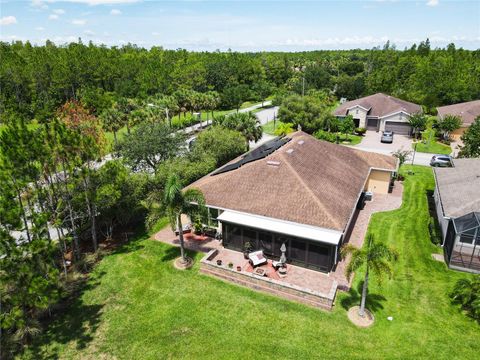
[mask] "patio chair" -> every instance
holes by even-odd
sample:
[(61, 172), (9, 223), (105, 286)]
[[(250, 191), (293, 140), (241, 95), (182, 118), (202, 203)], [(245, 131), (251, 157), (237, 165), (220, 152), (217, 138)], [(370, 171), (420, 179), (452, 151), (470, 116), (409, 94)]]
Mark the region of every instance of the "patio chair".
[(259, 250), (248, 254), (249, 261), (252, 266), (255, 267), (262, 265), (267, 263), (267, 259), (264, 255), (262, 250)]

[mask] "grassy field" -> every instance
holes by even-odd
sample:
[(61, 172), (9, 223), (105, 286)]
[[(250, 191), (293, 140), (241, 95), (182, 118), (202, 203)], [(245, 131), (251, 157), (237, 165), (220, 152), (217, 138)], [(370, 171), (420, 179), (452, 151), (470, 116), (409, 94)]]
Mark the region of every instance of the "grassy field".
[(275, 135), (274, 132), (277, 127), (282, 123), (281, 121), (277, 120), (274, 125), (274, 121), (267, 122), (266, 124), (262, 125), (263, 131), (265, 133), (271, 135)]
[[(430, 120), (426, 130), (422, 132), (422, 141), (417, 143), (417, 147), (416, 151), (425, 153), (442, 154), (449, 155), (452, 151), (451, 147), (442, 143), (438, 142), (435, 135), (435, 131), (432, 127), (432, 120)], [(415, 144), (412, 144), (412, 149), (413, 149)]]
[[(449, 155), (452, 151), (451, 147), (447, 145), (440, 143), (435, 140), (431, 140), (430, 144), (425, 144), (422, 142), (417, 143), (417, 146), (416, 151), (419, 152), (427, 153), (440, 154), (444, 154)], [(414, 144), (412, 144), (412, 149), (414, 148)]]
[[(399, 210), (376, 214), (371, 219), (370, 230), (375, 236), (400, 251), (400, 258), (394, 265), (395, 276), (380, 286), (372, 279), (367, 306), (375, 313), (376, 321), (372, 328), (358, 329), (347, 320), (346, 311), (352, 304), (358, 304), (362, 273), (356, 276), (352, 292), (339, 294), (333, 312), (327, 312), (255, 292), (199, 274), (197, 266), (202, 254), (191, 254), (197, 260), (194, 269), (182, 272), (172, 268), (172, 260), (179, 255), (178, 249), (149, 239), (148, 234), (142, 234), (128, 245), (103, 259), (93, 273), (82, 295), (63, 314), (58, 315), (42, 335), (19, 357), (32, 359), (47, 358), (74, 359), (142, 359), (175, 358), (190, 359), (213, 358), (218, 359), (247, 358), (264, 359), (279, 358), (316, 359), (475, 359), (478, 355), (480, 326), (451, 304), (448, 295), (457, 279), (469, 275), (449, 270), (442, 263), (432, 260), (431, 253), (441, 251), (431, 244), (427, 226), (428, 218), (427, 191), (433, 189), (434, 183), (431, 168), (405, 166), (405, 170), (413, 170), (414, 174), (406, 175), (403, 205)], [(388, 321), (387, 316), (393, 316), (393, 321)]]

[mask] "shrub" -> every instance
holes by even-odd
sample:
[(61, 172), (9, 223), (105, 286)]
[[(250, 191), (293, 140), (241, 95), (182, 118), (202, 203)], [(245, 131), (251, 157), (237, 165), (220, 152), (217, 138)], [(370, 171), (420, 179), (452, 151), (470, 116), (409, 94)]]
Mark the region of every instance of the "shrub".
[(355, 129), (356, 134), (359, 134), (357, 135), (363, 136), (366, 132), (367, 131), (366, 128), (360, 127)]
[(337, 134), (328, 132), (323, 130), (318, 130), (313, 134), (315, 138), (326, 141), (331, 142), (336, 142), (338, 137)]
[(434, 218), (432, 217), (430, 217), (429, 222), (429, 230), (431, 241), (436, 245), (440, 245), (442, 241), (441, 237), (438, 231), (438, 226)]
[(452, 299), (454, 304), (460, 304), (463, 309), (467, 311), (470, 316), (477, 320), (480, 320), (480, 276), (476, 275), (471, 278), (467, 278), (459, 279), (456, 283), (454, 289), (450, 295)]

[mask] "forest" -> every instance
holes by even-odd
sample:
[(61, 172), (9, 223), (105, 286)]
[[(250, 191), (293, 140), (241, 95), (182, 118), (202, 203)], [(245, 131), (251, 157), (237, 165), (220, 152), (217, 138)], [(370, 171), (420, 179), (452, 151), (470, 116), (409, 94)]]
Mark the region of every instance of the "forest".
[[(59, 46), (49, 42), (41, 46), (18, 42), (0, 44), (0, 271), (2, 350), (0, 357), (12, 357), (33, 341), (42, 330), (46, 321), (62, 308), (62, 304), (75, 298), (88, 278), (88, 273), (100, 258), (127, 241), (130, 234), (143, 227), (153, 228), (166, 215), (162, 196), (169, 175), (176, 174), (184, 187), (246, 151), (250, 141), (256, 141), (263, 135), (254, 113), (235, 113), (244, 104), (273, 99), (273, 103), (284, 105), (278, 115), (288, 133), (298, 123), (308, 132), (326, 136), (334, 125), (330, 111), (340, 98), (352, 99), (380, 91), (423, 105), (426, 113), (435, 115), (435, 106), (480, 99), (480, 51), (457, 49), (453, 43), (442, 49), (432, 49), (428, 40), (401, 51), (390, 44), (369, 50), (323, 51), (288, 53), (189, 52), (185, 50), (145, 49), (132, 45), (109, 47), (79, 42)], [(192, 149), (185, 149), (186, 134), (179, 130), (195, 122), (194, 112), (202, 112), (202, 119), (214, 118), (214, 125), (199, 133)], [(345, 136), (352, 132), (354, 125), (345, 123)], [(126, 129), (123, 138), (116, 136), (121, 129)]]
[(195, 101), (180, 102), (180, 109), (189, 103), (198, 110), (209, 108), (235, 108), (239, 102), (250, 100), (258, 101), (278, 92), (307, 92), (312, 89), (328, 91), (338, 98), (353, 99), (378, 92), (382, 92), (423, 105), (429, 113), (437, 106), (473, 100), (480, 98), (480, 50), (471, 51), (457, 48), (453, 43), (442, 49), (432, 49), (428, 40), (401, 51), (388, 42), (381, 48), (366, 50), (334, 51), (320, 51), (289, 53), (268, 52), (252, 53), (224, 52), (190, 52), (186, 50), (167, 50), (157, 47), (146, 49), (131, 45), (120, 47), (109, 47), (79, 42), (58, 46), (51, 42), (39, 47), (26, 42), (0, 43), (0, 89), (0, 114), (2, 124), (13, 118), (18, 119), (43, 121), (51, 118), (58, 108), (68, 100), (79, 100), (96, 116), (120, 99), (134, 99), (138, 101), (192, 91), (202, 94), (209, 92), (218, 98), (214, 105), (195, 105)]

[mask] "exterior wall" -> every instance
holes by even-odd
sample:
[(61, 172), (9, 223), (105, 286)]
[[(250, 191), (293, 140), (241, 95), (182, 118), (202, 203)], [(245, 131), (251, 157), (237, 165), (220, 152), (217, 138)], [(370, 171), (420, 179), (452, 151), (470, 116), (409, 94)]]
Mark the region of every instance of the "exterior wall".
[(213, 260), (219, 250), (214, 249), (207, 254), (201, 261), (200, 268), (200, 272), (204, 274), (213, 276), (254, 290), (281, 297), (292, 301), (296, 301), (311, 306), (331, 310), (334, 302), (337, 288), (337, 284), (335, 280), (330, 291), (331, 292), (323, 294), (312, 290), (302, 288), (269, 278), (260, 277), (244, 271), (238, 271), (217, 265)]
[(380, 121), (380, 126), (379, 130), (381, 131), (385, 131), (385, 125), (387, 121), (396, 122), (408, 123), (409, 116), (403, 113), (399, 113), (386, 117), (382, 118)]
[(452, 132), (451, 135), (453, 138), (453, 139), (457, 141), (461, 139), (460, 138), (467, 129), (467, 127), (462, 127)]
[(366, 125), (367, 111), (357, 106), (349, 110), (348, 113), (350, 116), (351, 114), (353, 118), (358, 119), (359, 119), (359, 127), (363, 127), (366, 128)]
[(442, 232), (442, 244), (443, 244), (447, 235), (449, 220), (443, 216), (443, 210), (442, 208), (440, 199), (437, 188), (435, 188), (434, 195), (433, 194), (436, 207), (437, 218)]
[(365, 188), (366, 191), (370, 191), (376, 193), (386, 194), (388, 193), (391, 177), (391, 172), (387, 171), (377, 170), (372, 170), (367, 181)]

